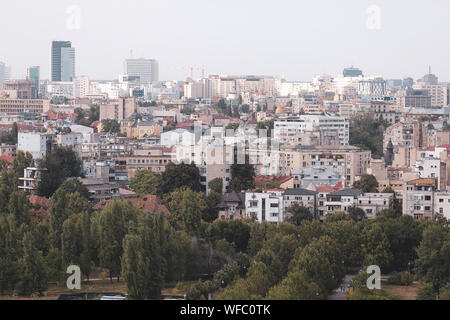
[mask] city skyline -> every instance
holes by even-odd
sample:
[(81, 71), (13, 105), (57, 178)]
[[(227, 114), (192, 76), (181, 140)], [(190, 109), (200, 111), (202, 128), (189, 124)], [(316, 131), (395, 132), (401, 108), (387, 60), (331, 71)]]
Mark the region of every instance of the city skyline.
[[(19, 9), (17, 4), (11, 4), (11, 11), (0, 13), (0, 26), (13, 30), (5, 34), (4, 45), (0, 51), (0, 60), (11, 66), (13, 78), (25, 78), (27, 66), (35, 65), (41, 67), (41, 74), (44, 79), (49, 73), (49, 47), (52, 40), (69, 40), (77, 50), (77, 75), (88, 75), (91, 79), (106, 80), (117, 79), (122, 70), (123, 61), (128, 58), (141, 58), (156, 59), (160, 64), (160, 79), (171, 80), (183, 80), (190, 75), (193, 67), (195, 77), (200, 77), (203, 67), (206, 74), (263, 74), (284, 77), (288, 80), (307, 81), (317, 74), (340, 75), (343, 68), (353, 65), (363, 70), (366, 75), (382, 75), (386, 78), (401, 78), (409, 76), (418, 79), (427, 73), (429, 64), (441, 81), (450, 81), (450, 71), (443, 53), (448, 51), (450, 45), (444, 40), (445, 32), (450, 26), (444, 16), (450, 7), (450, 3), (443, 1), (436, 1), (431, 4), (425, 4), (418, 1), (345, 1), (338, 4), (324, 0), (316, 4), (281, 1), (280, 5), (273, 9), (268, 2), (253, 2), (239, 3), (235, 1), (213, 4), (202, 1), (191, 3), (176, 2), (171, 5), (158, 1), (149, 4), (131, 0), (126, 7), (119, 1), (89, 3), (85, 1), (52, 3), (52, 15), (45, 10), (45, 2), (36, 3), (26, 0), (29, 10), (21, 13), (25, 19), (18, 19), (14, 12)], [(156, 12), (170, 12), (170, 15), (150, 14)], [(28, 41), (16, 42), (17, 37), (23, 37)], [(218, 11), (224, 18), (216, 20)], [(102, 9), (105, 14), (98, 17)]]

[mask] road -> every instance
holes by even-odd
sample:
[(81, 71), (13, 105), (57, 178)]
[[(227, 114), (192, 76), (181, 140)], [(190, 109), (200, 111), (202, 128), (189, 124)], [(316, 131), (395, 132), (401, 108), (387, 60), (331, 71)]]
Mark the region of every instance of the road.
[[(356, 275), (352, 275), (348, 274), (349, 275), (346, 275), (340, 287), (334, 290), (332, 294), (328, 297), (328, 300), (343, 300), (347, 291), (348, 291), (353, 280)], [(344, 290), (341, 289), (344, 288)]]

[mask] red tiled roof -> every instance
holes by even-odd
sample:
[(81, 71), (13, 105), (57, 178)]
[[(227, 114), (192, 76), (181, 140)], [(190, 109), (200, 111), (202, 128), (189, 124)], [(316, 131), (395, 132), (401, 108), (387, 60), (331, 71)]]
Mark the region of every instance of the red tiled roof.
[(0, 156), (0, 160), (3, 160), (11, 164), (13, 163), (14, 159), (14, 157), (8, 156)]
[(28, 195), (27, 197), (31, 204), (34, 205), (39, 205), (45, 209), (49, 209), (51, 202), (51, 200), (47, 198), (38, 196), (36, 195)]
[(255, 177), (255, 185), (258, 186), (264, 185), (272, 182), (280, 184), (284, 183), (288, 181), (293, 177), (289, 176), (281, 176), (279, 177), (275, 176), (263, 175), (259, 175)]
[(185, 123), (181, 123), (176, 125), (176, 128), (183, 128), (188, 126), (192, 126), (196, 124), (193, 122), (187, 122)]
[(94, 121), (91, 125), (91, 127), (97, 127), (102, 123), (99, 121)]
[(328, 186), (318, 186), (316, 189), (317, 192), (330, 192), (335, 191), (334, 187)]

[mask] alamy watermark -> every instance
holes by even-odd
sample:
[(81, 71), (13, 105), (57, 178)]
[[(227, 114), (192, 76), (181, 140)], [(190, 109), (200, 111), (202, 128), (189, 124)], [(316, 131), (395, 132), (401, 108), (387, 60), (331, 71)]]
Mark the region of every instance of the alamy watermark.
[(372, 265), (367, 268), (367, 274), (371, 274), (370, 275), (367, 279), (366, 283), (367, 287), (370, 291), (375, 289), (380, 290), (381, 288), (381, 270), (379, 266), (375, 265)]
[(66, 12), (67, 16), (66, 25), (67, 29), (72, 30), (80, 30), (81, 28), (81, 12), (82, 14), (81, 7), (78, 5), (72, 5), (68, 7), (67, 6)]
[(380, 30), (382, 25), (382, 12), (381, 8), (377, 5), (370, 5), (366, 10), (367, 17), (366, 22), (366, 27), (370, 30)]
[(72, 265), (67, 268), (67, 274), (71, 274), (68, 278), (66, 284), (68, 289), (71, 290), (80, 290), (81, 288), (81, 271), (80, 267), (75, 265)]

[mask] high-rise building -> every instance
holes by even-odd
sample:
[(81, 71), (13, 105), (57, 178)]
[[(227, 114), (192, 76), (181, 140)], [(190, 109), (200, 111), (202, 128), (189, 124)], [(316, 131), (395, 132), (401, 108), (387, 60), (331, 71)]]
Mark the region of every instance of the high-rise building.
[(73, 81), (75, 74), (75, 48), (72, 48), (70, 41), (53, 41), (51, 49), (51, 81), (57, 82), (62, 81)]
[(37, 95), (39, 95), (40, 81), (40, 67), (38, 66), (32, 66), (27, 69), (27, 79), (35, 84), (36, 92), (37, 90)]
[(89, 77), (87, 76), (79, 76), (74, 78), (73, 91), (73, 96), (76, 98), (82, 98), (87, 96), (90, 92), (90, 84)]
[(357, 68), (351, 67), (349, 68), (345, 68), (343, 72), (343, 76), (346, 77), (356, 77), (363, 76), (363, 71)]
[(129, 59), (125, 60), (124, 65), (124, 74), (130, 76), (139, 77), (141, 84), (147, 84), (159, 81), (159, 65), (157, 61), (153, 59), (146, 59), (140, 58), (142, 59)]

